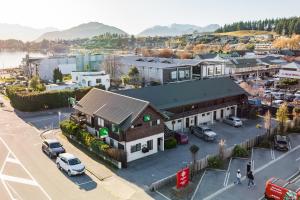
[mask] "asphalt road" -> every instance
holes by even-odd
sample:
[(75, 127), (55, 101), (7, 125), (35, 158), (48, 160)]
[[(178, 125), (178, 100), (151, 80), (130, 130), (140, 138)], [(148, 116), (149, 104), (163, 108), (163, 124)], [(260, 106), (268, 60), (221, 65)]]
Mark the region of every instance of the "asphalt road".
[[(119, 188), (114, 188), (115, 179), (120, 179), (116, 176), (109, 180), (101, 181), (88, 172), (82, 176), (69, 177), (57, 168), (54, 160), (49, 159), (41, 150), (41, 146), (42, 140), (40, 136), (40, 131), (24, 121), (13, 112), (8, 111), (12, 109), (6, 108), (0, 108), (0, 200), (13, 200), (17, 199), (24, 200), (71, 200), (94, 199), (106, 200), (123, 199), (150, 199), (146, 192), (137, 198), (132, 198), (125, 194), (129, 191), (121, 191), (122, 184), (130, 184), (121, 182)], [(135, 192), (130, 186), (131, 193)]]

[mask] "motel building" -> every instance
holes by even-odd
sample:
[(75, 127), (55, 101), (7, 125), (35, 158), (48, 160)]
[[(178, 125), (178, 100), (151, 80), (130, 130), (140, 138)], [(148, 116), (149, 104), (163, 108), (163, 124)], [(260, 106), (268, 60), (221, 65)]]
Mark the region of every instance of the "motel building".
[(212, 124), (217, 121), (220, 121), (230, 115), (237, 115), (242, 104), (247, 102), (247, 93), (229, 78), (216, 78), (212, 79), (189, 81), (149, 87), (111, 92), (98, 89), (93, 89), (75, 105), (75, 113), (85, 116), (87, 129), (90, 133), (97, 135), (102, 128), (108, 129), (108, 137), (105, 138), (106, 143), (116, 148), (123, 149), (127, 154), (127, 162), (129, 162), (164, 150), (165, 128), (167, 127), (171, 130), (179, 130), (184, 131), (193, 125)]
[(287, 64), (282, 66), (282, 67), (279, 72), (279, 75), (277, 75), (281, 78), (289, 78), (300, 79), (300, 63), (298, 62), (294, 62)]

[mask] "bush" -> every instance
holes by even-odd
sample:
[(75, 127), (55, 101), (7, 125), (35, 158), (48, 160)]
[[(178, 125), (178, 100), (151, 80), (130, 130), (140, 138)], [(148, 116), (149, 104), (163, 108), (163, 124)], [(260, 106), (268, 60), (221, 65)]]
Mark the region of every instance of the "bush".
[(258, 145), (257, 146), (257, 147), (264, 148), (271, 148), (272, 146), (270, 141), (266, 138), (265, 138), (261, 141), (260, 141)]
[(65, 134), (72, 135), (77, 136), (77, 135), (80, 130), (80, 129), (79, 125), (78, 125), (72, 121), (70, 120), (65, 120), (60, 123), (60, 127), (63, 133), (64, 132)]
[(224, 163), (223, 164), (223, 160), (222, 160), (217, 156), (212, 157), (208, 158), (208, 167), (211, 168), (222, 168)]
[(249, 155), (247, 150), (244, 148), (238, 145), (236, 145), (233, 150), (233, 155), (231, 156), (236, 157), (248, 157), (248, 155)]
[(84, 88), (76, 90), (66, 90), (54, 91), (38, 92), (26, 93), (22, 93), (23, 90), (24, 92), (24, 88), (20, 87), (7, 87), (6, 92), (11, 101), (11, 105), (15, 108), (21, 111), (28, 111), (30, 112), (35, 111), (39, 111), (45, 109), (51, 109), (63, 107), (67, 107), (69, 105), (68, 98), (77, 96), (76, 97), (77, 100), (79, 100), (92, 88)]
[(177, 140), (173, 137), (169, 138), (171, 139), (165, 140), (165, 141), (164, 145), (165, 149), (171, 149), (176, 147), (177, 145)]
[(296, 85), (298, 84), (298, 80), (296, 79), (285, 78), (279, 81), (279, 85), (283, 86), (287, 86)]

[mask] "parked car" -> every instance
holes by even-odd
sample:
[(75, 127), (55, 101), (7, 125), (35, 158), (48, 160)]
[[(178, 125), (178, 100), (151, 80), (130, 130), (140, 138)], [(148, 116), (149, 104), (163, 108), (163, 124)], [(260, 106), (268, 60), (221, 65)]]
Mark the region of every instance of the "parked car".
[(300, 104), (300, 96), (296, 97), (295, 97), (293, 101), (295, 104)]
[(42, 151), (46, 153), (50, 158), (57, 157), (59, 154), (64, 153), (65, 153), (65, 150), (62, 145), (58, 140), (54, 139), (47, 139), (43, 141), (42, 146)]
[(78, 158), (73, 155), (69, 153), (63, 153), (59, 155), (56, 160), (56, 164), (58, 168), (59, 169), (64, 171), (67, 172), (68, 176), (77, 175), (79, 175), (85, 173), (85, 167)]
[(224, 118), (224, 123), (228, 124), (235, 127), (241, 127), (243, 124), (240, 118), (232, 116), (229, 117), (225, 119)]
[(289, 139), (287, 136), (275, 135), (274, 138), (274, 148), (281, 151), (288, 151), (289, 149), (288, 145)]
[(294, 94), (296, 97), (300, 97), (300, 90), (296, 91), (298, 92), (294, 92), (296, 93)]
[(282, 100), (273, 100), (272, 103), (275, 104), (279, 105), (285, 102)]
[(207, 141), (212, 141), (216, 139), (217, 134), (210, 129), (209, 127), (205, 126), (191, 126), (190, 129), (191, 133), (198, 137)]
[(175, 139), (176, 139), (178, 144), (188, 144), (188, 135), (181, 132), (175, 132), (174, 135)]
[(291, 94), (286, 94), (284, 98), (284, 100), (289, 101), (287, 102), (291, 102), (295, 99), (295, 95)]
[(279, 100), (283, 100), (284, 98), (284, 93), (280, 92), (275, 93), (271, 94), (274, 96), (274, 99)]
[(268, 80), (264, 82), (264, 86), (269, 87), (273, 85), (274, 84), (274, 80)]

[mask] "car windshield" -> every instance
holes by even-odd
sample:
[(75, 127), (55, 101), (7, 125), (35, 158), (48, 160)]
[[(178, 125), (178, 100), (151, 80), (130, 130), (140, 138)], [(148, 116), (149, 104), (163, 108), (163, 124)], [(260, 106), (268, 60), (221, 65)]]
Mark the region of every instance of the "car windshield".
[(235, 119), (236, 122), (240, 122), (240, 120), (239, 119)]
[(81, 163), (81, 162), (78, 158), (74, 158), (69, 160), (69, 165), (76, 165)]
[(51, 149), (52, 148), (58, 148), (62, 146), (61, 144), (57, 142), (58, 143), (52, 143), (49, 145)]
[(286, 145), (288, 143), (286, 141), (280, 140), (279, 139), (278, 144)]
[(206, 132), (213, 131), (209, 128), (206, 128), (205, 127), (204, 132)]

